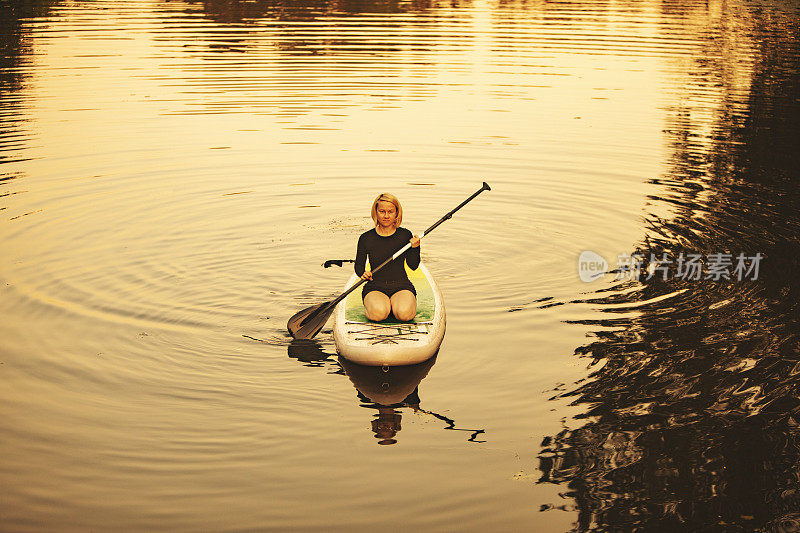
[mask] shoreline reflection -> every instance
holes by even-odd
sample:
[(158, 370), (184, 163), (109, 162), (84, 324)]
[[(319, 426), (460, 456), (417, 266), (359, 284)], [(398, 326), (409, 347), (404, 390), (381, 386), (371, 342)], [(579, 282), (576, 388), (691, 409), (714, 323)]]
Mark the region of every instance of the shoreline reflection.
[(574, 350), (576, 355), (592, 358), (590, 376), (557, 398), (568, 398), (587, 411), (577, 417), (584, 425), (544, 438), (539, 455), (540, 482), (566, 485), (579, 510), (575, 531), (796, 531), (800, 526), (797, 472), (800, 467), (800, 397), (797, 376), (800, 371), (800, 285), (796, 274), (800, 271), (800, 163), (796, 143), (800, 112), (800, 46), (793, 21), (754, 11), (738, 22), (749, 25), (757, 39), (750, 92), (742, 97), (724, 63), (698, 62), (692, 76), (725, 88), (722, 111), (711, 124), (691, 120), (696, 109), (684, 101), (669, 124), (674, 154), (670, 169), (658, 181), (666, 190), (651, 197), (654, 207), (671, 205), (671, 216), (647, 215), (648, 232), (636, 251), (646, 258), (742, 250), (765, 257), (758, 280), (708, 279), (696, 282), (656, 276), (598, 291), (591, 301), (612, 318), (579, 321), (596, 327), (595, 340)]

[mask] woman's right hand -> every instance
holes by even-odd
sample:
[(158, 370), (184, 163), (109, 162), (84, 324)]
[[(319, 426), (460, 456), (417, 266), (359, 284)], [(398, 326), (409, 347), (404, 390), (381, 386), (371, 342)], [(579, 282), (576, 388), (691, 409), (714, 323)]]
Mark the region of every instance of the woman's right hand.
[(368, 281), (372, 281), (372, 272), (370, 271), (365, 271), (363, 275), (362, 273), (361, 279), (367, 280)]

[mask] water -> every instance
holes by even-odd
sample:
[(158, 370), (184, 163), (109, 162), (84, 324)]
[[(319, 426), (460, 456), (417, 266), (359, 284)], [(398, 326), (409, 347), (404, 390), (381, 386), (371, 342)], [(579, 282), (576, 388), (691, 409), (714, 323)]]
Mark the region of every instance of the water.
[[(797, 479), (798, 243), (798, 6), (792, 2), (643, 2), (194, 2), (186, 1), (12, 2), (1, 6), (0, 133), (0, 455), (0, 522), (3, 530), (373, 530), (475, 531), (664, 530), (789, 531), (798, 519)], [(404, 226), (420, 232), (485, 182), (493, 186), (423, 241), (423, 259), (439, 281), (447, 302), (448, 330), (437, 360), (407, 369), (360, 369), (337, 359), (328, 326), (312, 343), (290, 343), (284, 323), (297, 310), (337, 295), (350, 272), (320, 267), (324, 260), (353, 257), (357, 235), (369, 227), (369, 203), (379, 192), (392, 192), (404, 202)], [(589, 285), (578, 278), (577, 256), (587, 249), (616, 264), (618, 255), (763, 254), (758, 280), (694, 280), (609, 274)]]

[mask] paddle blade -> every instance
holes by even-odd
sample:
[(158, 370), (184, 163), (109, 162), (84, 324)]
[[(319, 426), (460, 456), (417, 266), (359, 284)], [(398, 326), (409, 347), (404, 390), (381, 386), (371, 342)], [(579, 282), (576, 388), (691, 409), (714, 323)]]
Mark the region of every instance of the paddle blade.
[(324, 326), (330, 316), (335, 308), (335, 305), (331, 305), (332, 302), (327, 301), (302, 310), (290, 318), (287, 324), (287, 328), (292, 336), (296, 339), (310, 339), (317, 335)]
[(354, 263), (355, 261), (354, 260), (342, 259), (335, 260), (331, 259), (332, 260), (326, 260), (323, 264), (323, 268), (328, 268), (335, 265), (335, 266), (342, 267), (344, 262), (350, 263)]

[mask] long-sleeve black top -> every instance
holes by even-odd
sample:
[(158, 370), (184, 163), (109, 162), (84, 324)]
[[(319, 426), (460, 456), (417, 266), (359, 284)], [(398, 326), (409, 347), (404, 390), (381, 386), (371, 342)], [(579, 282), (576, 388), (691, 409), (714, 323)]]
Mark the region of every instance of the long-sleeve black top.
[[(367, 257), (372, 269), (378, 266), (409, 242), (413, 235), (408, 229), (399, 226), (391, 236), (380, 236), (374, 228), (362, 234), (359, 238), (355, 262), (355, 271), (358, 276), (364, 275)], [(402, 255), (391, 262), (374, 274), (373, 280), (379, 282), (395, 282), (409, 280), (404, 267), (405, 261), (412, 270), (417, 270), (420, 263), (420, 247), (411, 247)]]

